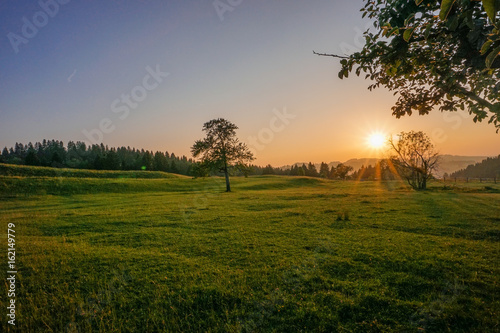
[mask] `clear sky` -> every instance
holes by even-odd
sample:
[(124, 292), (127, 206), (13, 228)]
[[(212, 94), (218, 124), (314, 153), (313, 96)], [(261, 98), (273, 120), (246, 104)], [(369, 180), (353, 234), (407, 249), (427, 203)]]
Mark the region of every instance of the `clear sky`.
[(238, 136), (253, 148), (257, 157), (256, 164), (284, 165), (300, 161), (327, 162), (375, 155), (366, 147), (366, 137), (372, 132), (396, 133), (409, 130), (423, 130), (433, 139), (439, 151), (444, 154), (493, 156), (500, 154), (500, 136), (492, 125), (484, 123), (475, 124), (467, 114), (443, 114), (436, 110), (432, 115), (407, 117), (397, 120), (390, 111), (396, 97), (384, 89), (368, 92), (369, 81), (354, 77), (342, 80), (337, 77), (339, 65), (337, 60), (313, 55), (312, 51), (346, 54), (362, 46), (361, 34), (370, 24), (360, 16), (361, 0), (296, 0), (280, 1), (220, 0), (216, 9), (213, 0), (162, 1), (158, 0), (41, 0), (7, 0), (0, 3), (0, 146), (13, 146), (15, 142), (33, 142), (48, 139), (99, 142), (112, 146), (124, 146), (173, 152), (190, 157), (190, 146), (203, 135), (201, 129), (204, 122), (222, 116), (239, 126)]

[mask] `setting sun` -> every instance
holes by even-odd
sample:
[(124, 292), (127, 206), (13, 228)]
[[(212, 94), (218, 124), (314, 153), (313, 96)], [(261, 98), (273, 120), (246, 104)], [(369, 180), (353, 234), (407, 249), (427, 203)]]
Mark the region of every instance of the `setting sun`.
[(375, 133), (371, 133), (367, 138), (367, 143), (369, 147), (374, 149), (378, 149), (382, 148), (385, 144), (386, 140), (386, 136), (382, 133), (378, 132), (373, 132)]

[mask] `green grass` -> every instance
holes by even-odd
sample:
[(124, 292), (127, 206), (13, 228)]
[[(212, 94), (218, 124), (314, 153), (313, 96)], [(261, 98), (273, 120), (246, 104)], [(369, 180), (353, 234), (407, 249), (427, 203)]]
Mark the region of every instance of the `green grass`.
[[(429, 191), (415, 193), (399, 182), (341, 182), (289, 177), (256, 177), (232, 179), (233, 193), (224, 193), (224, 179), (194, 179), (170, 176), (157, 179), (65, 178), (0, 176), (0, 219), (5, 250), (7, 222), (15, 223), (18, 261), (17, 330), (24, 332), (46, 331), (51, 332), (312, 332), (494, 332), (499, 330), (500, 234), (500, 185), (467, 183), (451, 189), (435, 182)], [(1, 284), (2, 308), (6, 307), (6, 284)], [(2, 331), (10, 330), (2, 313)]]
[(79, 169), (59, 168), (42, 167), (6, 164), (0, 163), (0, 176), (40, 177), (61, 177), (84, 178), (145, 178), (149, 179), (164, 178), (171, 178), (177, 176), (169, 173), (155, 171), (108, 171), (86, 170)]

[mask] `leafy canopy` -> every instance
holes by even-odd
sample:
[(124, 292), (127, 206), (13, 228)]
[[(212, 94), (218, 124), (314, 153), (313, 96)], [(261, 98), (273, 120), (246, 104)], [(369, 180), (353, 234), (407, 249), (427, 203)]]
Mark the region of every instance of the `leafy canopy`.
[(473, 1), (469, 0), (366, 0), (362, 9), (363, 15), (375, 20), (375, 32), (368, 30), (364, 33), (366, 43), (362, 50), (347, 56), (320, 54), (342, 58), (339, 78), (347, 77), (353, 70), (358, 76), (365, 72), (365, 77), (375, 81), (368, 89), (384, 86), (399, 96), (391, 111), (397, 118), (417, 112), (422, 115), (427, 114), (436, 107), (441, 111), (449, 111), (466, 110), (473, 115), (475, 122), (486, 119), (500, 130), (500, 0)]
[(206, 133), (206, 137), (201, 140), (197, 140), (190, 150), (194, 158), (200, 158), (202, 166), (210, 170), (217, 170), (223, 172), (228, 172), (230, 168), (245, 170), (247, 162), (254, 160), (253, 154), (249, 150), (245, 143), (239, 142), (235, 130), (239, 128), (234, 124), (222, 118), (218, 118), (205, 123), (202, 130)]

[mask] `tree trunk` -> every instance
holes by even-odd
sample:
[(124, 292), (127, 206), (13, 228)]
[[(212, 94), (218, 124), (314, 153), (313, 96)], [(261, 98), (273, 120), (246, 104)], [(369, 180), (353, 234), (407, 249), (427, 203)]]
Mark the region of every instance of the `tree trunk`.
[(427, 179), (425, 176), (422, 180), (421, 190), (422, 188), (422, 190), (426, 190), (426, 185)]
[(229, 177), (228, 171), (227, 168), (227, 166), (224, 170), (226, 185), (226, 192), (231, 192)]

